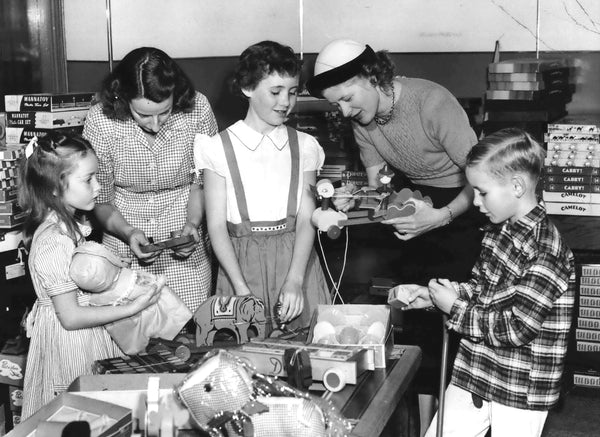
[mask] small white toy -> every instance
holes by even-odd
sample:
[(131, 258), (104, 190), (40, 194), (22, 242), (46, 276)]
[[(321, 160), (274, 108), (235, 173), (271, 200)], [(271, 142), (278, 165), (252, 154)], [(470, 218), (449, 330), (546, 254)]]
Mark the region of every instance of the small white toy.
[(393, 307), (399, 309), (406, 307), (410, 304), (410, 290), (406, 288), (401, 285), (399, 285), (389, 290), (388, 295), (388, 304)]

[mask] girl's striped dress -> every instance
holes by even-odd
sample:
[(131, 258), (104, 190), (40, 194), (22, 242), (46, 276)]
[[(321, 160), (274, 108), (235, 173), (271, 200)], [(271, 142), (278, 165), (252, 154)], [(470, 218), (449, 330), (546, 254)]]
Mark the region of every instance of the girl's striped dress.
[[(77, 289), (69, 275), (69, 268), (75, 245), (55, 213), (51, 213), (35, 232), (32, 243), (29, 259), (29, 268), (37, 299), (28, 320), (28, 334), (31, 338), (25, 371), (22, 418), (27, 418), (66, 389), (73, 380), (82, 375), (92, 373), (92, 364), (96, 360), (124, 355), (103, 327), (88, 328), (68, 331), (62, 326), (55, 313), (51, 297)], [(88, 305), (89, 299), (86, 294), (78, 290), (78, 303), (83, 306)], [(89, 234), (89, 228), (81, 226), (82, 233)]]

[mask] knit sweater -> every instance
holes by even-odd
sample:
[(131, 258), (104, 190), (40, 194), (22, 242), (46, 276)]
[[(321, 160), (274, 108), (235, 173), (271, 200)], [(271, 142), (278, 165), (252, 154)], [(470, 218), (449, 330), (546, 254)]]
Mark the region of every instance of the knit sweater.
[(454, 96), (445, 88), (433, 82), (422, 79), (400, 77), (401, 89), (390, 121), (384, 125), (378, 125), (373, 121), (365, 127), (353, 121), (353, 128), (355, 139), (360, 149), (360, 157), (366, 168), (386, 162), (403, 173), (415, 184), (445, 188), (464, 186), (466, 182), (464, 174), (465, 160), (467, 153), (477, 141), (476, 135), (470, 126), (467, 115)]

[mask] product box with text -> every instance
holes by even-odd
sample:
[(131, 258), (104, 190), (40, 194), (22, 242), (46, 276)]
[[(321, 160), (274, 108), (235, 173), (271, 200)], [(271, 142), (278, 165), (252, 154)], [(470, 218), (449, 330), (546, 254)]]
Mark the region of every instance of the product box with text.
[(33, 94), (5, 95), (5, 110), (8, 112), (52, 112), (70, 110), (78, 110), (91, 107), (95, 97), (95, 93), (91, 92), (84, 92), (82, 93), (73, 93), (57, 94), (45, 93)]
[[(56, 129), (39, 129), (16, 127), (7, 127), (6, 132), (6, 140), (7, 144), (27, 144), (33, 137), (41, 138), (47, 135)], [(64, 131), (70, 134), (81, 134), (83, 131), (83, 126), (76, 126), (72, 127), (60, 128), (61, 131)]]
[(76, 126), (83, 126), (89, 109), (79, 109), (74, 110), (51, 112), (7, 112), (7, 127), (18, 127), (32, 129), (55, 129)]

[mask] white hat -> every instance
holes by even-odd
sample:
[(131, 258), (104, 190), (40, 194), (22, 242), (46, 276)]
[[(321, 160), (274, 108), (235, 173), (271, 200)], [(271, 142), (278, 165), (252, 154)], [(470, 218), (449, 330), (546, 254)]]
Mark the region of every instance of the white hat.
[(322, 49), (317, 58), (315, 63), (314, 72), (315, 76), (347, 63), (357, 57), (364, 51), (366, 47), (365, 45), (349, 39), (339, 39), (329, 43)]
[(338, 39), (327, 44), (320, 52), (315, 62), (314, 73), (314, 77), (309, 80), (306, 85), (309, 93), (320, 98), (322, 90), (346, 81), (361, 72), (364, 63), (376, 63), (376, 58), (375, 53), (370, 46), (348, 39)]

